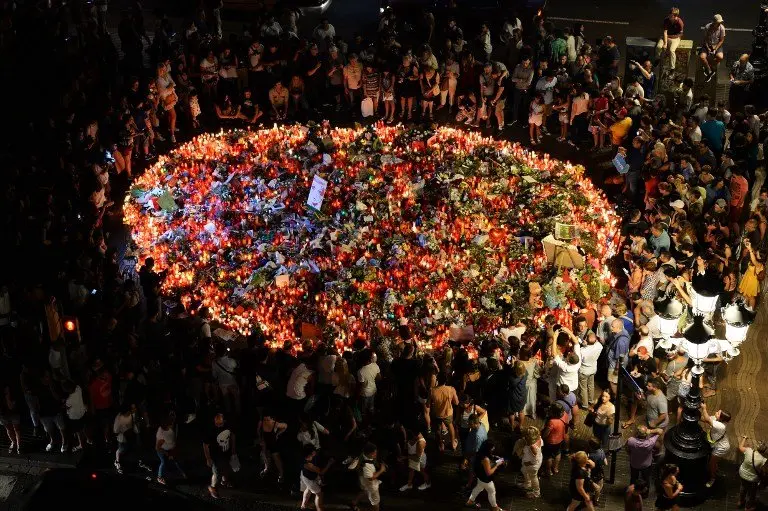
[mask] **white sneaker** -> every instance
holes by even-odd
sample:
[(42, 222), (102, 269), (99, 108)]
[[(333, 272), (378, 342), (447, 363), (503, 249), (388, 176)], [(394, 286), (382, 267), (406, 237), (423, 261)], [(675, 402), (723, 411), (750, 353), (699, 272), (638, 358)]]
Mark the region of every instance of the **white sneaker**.
[(67, 445), (62, 445), (61, 448), (61, 453), (65, 453), (69, 450), (69, 446)]
[(427, 490), (427, 489), (431, 488), (431, 483), (426, 483), (426, 482), (418, 486), (418, 490)]
[(53, 448), (53, 444), (52, 443), (48, 443), (50, 444), (47, 444), (46, 449), (45, 447), (46, 452), (50, 452)]
[(413, 489), (413, 486), (408, 484), (402, 485), (399, 489), (400, 492), (405, 492), (405, 491)]

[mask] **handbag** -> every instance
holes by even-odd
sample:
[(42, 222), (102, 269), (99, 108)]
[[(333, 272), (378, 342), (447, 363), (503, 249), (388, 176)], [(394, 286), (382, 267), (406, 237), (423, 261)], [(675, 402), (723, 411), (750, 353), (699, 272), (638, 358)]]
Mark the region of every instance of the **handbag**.
[(231, 468), (234, 473), (239, 472), (241, 468), (241, 466), (238, 455), (237, 454), (233, 454), (230, 458), (229, 462)]
[(361, 113), (362, 117), (366, 118), (371, 116), (374, 114), (373, 109), (373, 99), (369, 97), (362, 100), (361, 105)]
[(167, 95), (163, 98), (163, 104), (165, 109), (169, 109), (173, 107), (177, 102), (178, 101), (178, 97), (174, 90), (172, 92)]
[(587, 427), (593, 427), (595, 423), (595, 420), (597, 416), (596, 412), (592, 410), (589, 410), (584, 420), (584, 425)]

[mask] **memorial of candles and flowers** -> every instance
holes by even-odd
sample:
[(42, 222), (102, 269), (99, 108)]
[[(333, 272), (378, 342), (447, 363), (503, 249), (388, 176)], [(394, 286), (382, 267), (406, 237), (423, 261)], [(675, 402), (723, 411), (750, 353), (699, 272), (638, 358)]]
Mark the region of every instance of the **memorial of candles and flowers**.
[[(379, 125), (351, 128), (332, 128), (327, 125), (282, 126), (254, 131), (239, 130), (201, 135), (163, 157), (135, 182), (125, 202), (125, 217), (141, 262), (152, 256), (157, 269), (166, 271), (163, 294), (180, 302), (191, 312), (207, 305), (214, 320), (244, 335), (259, 331), (272, 346), (301, 339), (302, 332), (313, 331), (341, 348), (395, 331), (401, 318), (407, 318), (411, 330), (423, 348), (437, 348), (457, 331), (470, 328), (476, 336), (489, 335), (499, 328), (524, 322), (531, 326), (549, 312), (563, 318), (588, 302), (596, 303), (608, 293), (613, 279), (606, 264), (617, 248), (619, 219), (603, 194), (585, 175), (585, 168), (549, 158), (515, 144), (448, 127), (431, 130)], [(555, 264), (542, 241), (564, 226), (572, 233), (566, 250), (580, 258), (581, 264)]]

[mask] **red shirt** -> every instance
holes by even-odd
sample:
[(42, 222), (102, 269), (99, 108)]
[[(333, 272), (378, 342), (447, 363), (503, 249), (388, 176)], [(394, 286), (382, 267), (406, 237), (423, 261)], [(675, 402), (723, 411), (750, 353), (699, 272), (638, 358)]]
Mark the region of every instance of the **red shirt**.
[(565, 440), (566, 426), (569, 421), (568, 415), (564, 412), (560, 418), (556, 419), (549, 419), (546, 426), (548, 433), (544, 439), (547, 445), (555, 445), (559, 444)]
[(664, 20), (663, 28), (667, 31), (667, 38), (678, 38), (682, 35), (684, 28), (684, 24), (683, 20), (679, 17), (674, 19), (669, 16)]
[(731, 179), (730, 186), (730, 192), (731, 198), (730, 205), (734, 207), (739, 207), (743, 206), (748, 191), (749, 185), (746, 179), (742, 176), (738, 175), (734, 175)]
[(96, 410), (107, 410), (113, 406), (112, 389), (112, 377), (110, 373), (105, 371), (90, 382), (88, 388), (91, 401)]

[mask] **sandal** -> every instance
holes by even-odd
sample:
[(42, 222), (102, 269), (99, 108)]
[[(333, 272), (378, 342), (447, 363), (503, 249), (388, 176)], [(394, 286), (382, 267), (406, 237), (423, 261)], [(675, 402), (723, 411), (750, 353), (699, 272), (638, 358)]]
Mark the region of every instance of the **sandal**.
[(465, 503), (464, 507), (466, 507), (476, 509), (480, 509), (481, 507), (479, 503), (469, 501)]

